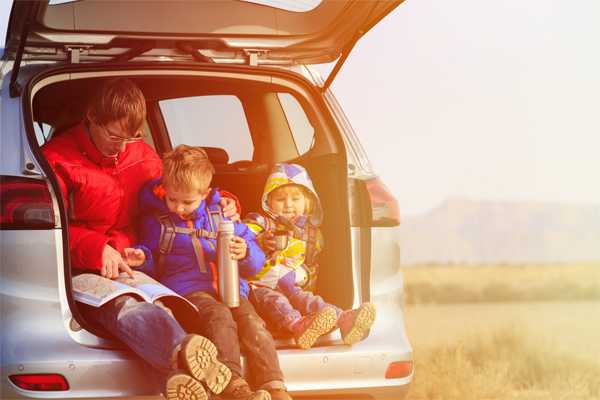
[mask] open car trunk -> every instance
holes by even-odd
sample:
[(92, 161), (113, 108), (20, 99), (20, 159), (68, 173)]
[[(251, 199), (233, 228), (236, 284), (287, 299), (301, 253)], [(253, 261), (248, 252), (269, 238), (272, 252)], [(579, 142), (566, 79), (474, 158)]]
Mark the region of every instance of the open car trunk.
[[(121, 398), (163, 398), (144, 368), (142, 360), (121, 342), (85, 321), (80, 304), (73, 297), (69, 226), (78, 215), (70, 217), (57, 177), (39, 147), (82, 121), (87, 97), (102, 80), (125, 76), (139, 86), (147, 100), (147, 116), (143, 130), (146, 142), (161, 156), (179, 144), (204, 147), (217, 170), (211, 185), (235, 194), (241, 201), (243, 216), (258, 209), (268, 172), (275, 163), (298, 163), (306, 168), (322, 203), (324, 248), (318, 255), (319, 270), (316, 293), (342, 309), (356, 308), (367, 300), (377, 307), (377, 321), (356, 345), (344, 347), (339, 330), (319, 337), (309, 352), (297, 347), (291, 335), (274, 332), (280, 365), (293, 398), (406, 399), (412, 380), (413, 355), (404, 329), (397, 201), (372, 170), (367, 156), (331, 92), (327, 89), (357, 41), (404, 0), (204, 0), (200, 1), (158, 0), (32, 0), (13, 3), (1, 67), (2, 84), (1, 103), (3, 203), (18, 211), (2, 229), (2, 379), (2, 397)], [(33, 385), (46, 382), (48, 373), (62, 378), (61, 393), (45, 385), (51, 393), (29, 390), (32, 374), (37, 374)], [(325, 82), (311, 64), (338, 61)], [(243, 356), (244, 378), (252, 374)], [(10, 378), (26, 378), (19, 387)]]
[[(190, 66), (172, 68), (147, 64), (133, 69), (96, 72), (93, 67), (80, 66), (54, 68), (32, 79), (27, 86), (35, 94), (32, 99), (33, 123), (40, 144), (59, 135), (82, 120), (86, 95), (103, 80), (111, 77), (124, 76), (133, 81), (140, 87), (147, 101), (147, 119), (144, 127), (145, 141), (161, 155), (181, 143), (205, 147), (216, 171), (211, 186), (229, 191), (239, 198), (244, 216), (260, 208), (263, 189), (271, 167), (278, 162), (297, 163), (306, 168), (320, 197), (325, 214), (322, 229), (326, 244), (318, 257), (320, 268), (316, 294), (344, 309), (351, 308), (355, 296), (352, 269), (349, 216), (347, 212), (347, 184), (346, 155), (343, 142), (334, 122), (322, 111), (325, 107), (315, 88), (304, 78), (295, 73), (244, 67)], [(105, 336), (90, 326), (78, 312), (72, 298), (69, 255), (65, 254), (65, 287), (73, 317), (84, 330), (71, 336), (85, 345), (112, 346), (110, 342), (97, 341), (93, 336)], [(273, 332), (279, 349), (295, 345), (291, 335)], [(331, 335), (324, 335), (314, 346), (334, 345)], [(63, 223), (63, 239), (68, 244), (68, 224)]]

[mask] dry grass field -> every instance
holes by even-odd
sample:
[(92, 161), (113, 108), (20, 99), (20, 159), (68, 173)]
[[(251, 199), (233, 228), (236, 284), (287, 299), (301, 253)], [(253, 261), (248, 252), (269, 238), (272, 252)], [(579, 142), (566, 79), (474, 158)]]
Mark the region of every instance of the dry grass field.
[(581, 264), (519, 265), (490, 265), (468, 266), (442, 265), (428, 265), (403, 268), (405, 296), (405, 304), (473, 302), (537, 301), (558, 300), (600, 300), (600, 263), (582, 263)]
[[(405, 301), (405, 321), (407, 333), (413, 347), (415, 360), (415, 376), (409, 399), (600, 399), (600, 302), (594, 294), (600, 284), (600, 264), (591, 265), (513, 266), (433, 266), (404, 268), (403, 273), (408, 297), (412, 296), (413, 300)], [(568, 288), (579, 286), (589, 291), (587, 296), (557, 294), (549, 297), (552, 290), (560, 289), (561, 285)], [(501, 284), (512, 294), (508, 301), (502, 301), (499, 294), (485, 290)], [(530, 297), (527, 288), (533, 288), (547, 297)], [(446, 290), (443, 296), (432, 296), (428, 291), (437, 289)], [(427, 287), (427, 300), (415, 289)], [(472, 290), (468, 297), (464, 293), (468, 289)], [(459, 294), (453, 299), (449, 293)]]

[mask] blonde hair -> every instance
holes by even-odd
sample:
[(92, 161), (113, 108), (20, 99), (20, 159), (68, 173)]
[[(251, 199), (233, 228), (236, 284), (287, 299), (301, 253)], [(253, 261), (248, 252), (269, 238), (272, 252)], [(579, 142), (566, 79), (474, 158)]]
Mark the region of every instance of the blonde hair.
[(189, 146), (182, 144), (163, 156), (163, 162), (164, 166), (163, 175), (163, 185), (169, 184), (176, 190), (185, 190), (190, 192), (197, 190), (203, 193), (208, 189), (215, 171), (206, 153), (202, 148)]
[(279, 196), (285, 195), (292, 196), (300, 194), (304, 195), (305, 201), (305, 206), (304, 215), (310, 216), (316, 212), (315, 203), (312, 197), (312, 193), (305, 187), (301, 185), (297, 184), (287, 184), (278, 187), (269, 192), (267, 196), (266, 203), (269, 208), (272, 208), (272, 203), (273, 199)]

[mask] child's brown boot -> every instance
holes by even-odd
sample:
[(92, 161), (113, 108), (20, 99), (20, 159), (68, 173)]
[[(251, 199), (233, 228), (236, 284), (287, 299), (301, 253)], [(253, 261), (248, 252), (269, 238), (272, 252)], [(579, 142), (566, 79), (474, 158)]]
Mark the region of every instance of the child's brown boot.
[(263, 390), (259, 390), (255, 392), (251, 391), (249, 386), (244, 379), (238, 376), (234, 376), (231, 380), (228, 386), (219, 396), (223, 399), (248, 400), (271, 400), (271, 397), (268, 391)]
[(208, 398), (207, 394), (201, 383), (191, 376), (185, 371), (180, 369), (172, 371), (167, 378), (166, 393), (166, 400), (178, 400), (182, 399), (193, 400), (207, 400)]
[(292, 328), (296, 344), (303, 349), (309, 349), (314, 343), (318, 337), (327, 333), (332, 329), (336, 322), (337, 315), (334, 309), (330, 307), (326, 307), (321, 310), (299, 319), (297, 321)]
[(228, 384), (231, 378), (231, 371), (216, 359), (217, 355), (217, 349), (211, 341), (199, 335), (191, 334), (185, 337), (181, 343), (178, 360), (178, 364), (177, 368), (182, 368), (187, 369), (192, 376), (199, 381), (205, 384), (213, 393), (218, 394), (222, 392)]
[(363, 335), (373, 324), (376, 318), (376, 307), (371, 303), (365, 301), (359, 308), (342, 312), (339, 317), (337, 324), (340, 329), (341, 336), (343, 341), (346, 345), (353, 345), (360, 341)]
[(292, 400), (292, 399), (286, 391), (282, 389), (271, 389), (267, 391), (270, 393), (271, 397), (272, 400)]

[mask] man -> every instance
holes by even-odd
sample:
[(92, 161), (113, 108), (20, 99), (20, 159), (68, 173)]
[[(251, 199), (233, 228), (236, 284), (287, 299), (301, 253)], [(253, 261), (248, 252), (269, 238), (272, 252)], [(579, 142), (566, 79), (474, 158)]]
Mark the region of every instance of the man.
[[(136, 244), (137, 238), (133, 220), (138, 210), (138, 195), (144, 185), (162, 175), (162, 162), (154, 150), (141, 140), (146, 111), (145, 99), (139, 88), (130, 80), (120, 78), (104, 82), (91, 96), (86, 104), (84, 121), (41, 147), (58, 179), (68, 208), (71, 263), (73, 269), (98, 271), (108, 279), (116, 278), (122, 270), (133, 278), (134, 274), (122, 258), (121, 251)], [(201, 336), (187, 334), (165, 310), (157, 305), (140, 301), (128, 296), (121, 296), (98, 308), (80, 307), (87, 321), (110, 332), (129, 346), (131, 350), (140, 356), (147, 371), (162, 393), (170, 400), (191, 395), (207, 396), (198, 380), (217, 393), (228, 384), (231, 372), (216, 360), (216, 352), (212, 343)], [(234, 200), (222, 201), (225, 215), (235, 214)], [(204, 354), (190, 360), (179, 355)], [(199, 371), (197, 363), (207, 366)]]

